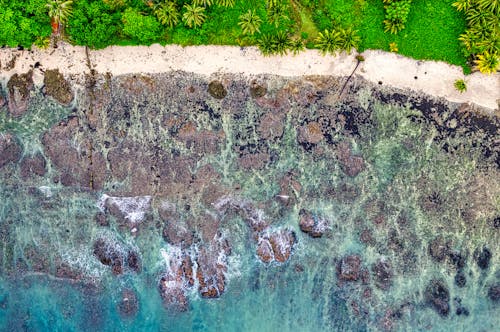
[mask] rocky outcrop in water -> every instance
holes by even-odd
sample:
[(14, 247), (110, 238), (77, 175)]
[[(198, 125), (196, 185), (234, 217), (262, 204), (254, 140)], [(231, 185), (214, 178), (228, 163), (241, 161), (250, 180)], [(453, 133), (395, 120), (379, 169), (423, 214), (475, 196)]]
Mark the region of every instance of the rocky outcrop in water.
[(8, 133), (2, 133), (0, 136), (0, 169), (7, 164), (12, 162), (16, 162), (20, 159), (22, 151), (20, 146), (16, 141), (13, 135)]
[(69, 83), (59, 71), (58, 68), (54, 70), (46, 70), (44, 77), (44, 90), (47, 95), (50, 96), (60, 103), (67, 106), (70, 104), (74, 97), (73, 94), (72, 89)]

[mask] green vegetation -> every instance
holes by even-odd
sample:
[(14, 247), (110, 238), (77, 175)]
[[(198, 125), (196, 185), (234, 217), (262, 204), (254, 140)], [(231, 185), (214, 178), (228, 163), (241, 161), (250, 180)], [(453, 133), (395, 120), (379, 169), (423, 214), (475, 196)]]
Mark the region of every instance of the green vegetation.
[(467, 29), (459, 38), (464, 48), (464, 55), (476, 65), (475, 68), (483, 73), (490, 74), (495, 72), (499, 69), (500, 59), (500, 0), (460, 0), (453, 3), (457, 10), (464, 13), (467, 23)]
[(467, 89), (466, 83), (463, 79), (459, 79), (454, 82), (454, 86), (458, 92), (459, 91), (461, 93), (465, 92)]
[(58, 34), (61, 26), (65, 26), (63, 38), (75, 44), (99, 48), (115, 44), (122, 45), (149, 44), (153, 43), (189, 45), (214, 44), (247, 46), (256, 45), (266, 54), (296, 53), (305, 48), (318, 48), (324, 53), (334, 53), (344, 50), (351, 52), (355, 48), (362, 52), (367, 49), (381, 49), (420, 59), (440, 60), (463, 67), (467, 71), (474, 67), (485, 72), (494, 72), (498, 64), (499, 32), (498, 18), (500, 5), (498, 0), (433, 0), (256, 0), (249, 1), (235, 0), (24, 0), (0, 0), (0, 45), (29, 47), (33, 44), (43, 47), (47, 47), (47, 39), (51, 34), (51, 17), (54, 34)]

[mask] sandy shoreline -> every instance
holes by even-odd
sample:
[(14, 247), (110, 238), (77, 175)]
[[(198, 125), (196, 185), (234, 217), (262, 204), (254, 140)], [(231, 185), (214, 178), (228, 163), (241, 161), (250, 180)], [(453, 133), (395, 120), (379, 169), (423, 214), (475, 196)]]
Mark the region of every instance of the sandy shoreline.
[[(182, 47), (173, 45), (161, 46), (156, 44), (151, 46), (114, 46), (101, 50), (89, 51), (89, 58), (92, 68), (99, 73), (109, 72), (115, 75), (135, 73), (159, 73), (180, 70), (209, 76), (221, 73), (232, 73), (246, 75), (271, 74), (283, 76), (326, 75), (335, 76), (349, 76), (356, 65), (355, 55), (323, 56), (316, 50), (308, 50), (296, 55), (263, 57), (256, 47), (243, 48), (228, 46), (204, 46)], [(408, 89), (447, 99), (453, 102), (469, 102), (492, 110), (499, 109), (500, 95), (500, 74), (486, 75), (475, 73), (465, 77), (468, 89), (466, 93), (460, 93), (452, 86), (455, 80), (464, 78), (461, 67), (433, 61), (418, 61), (391, 53), (370, 50), (362, 53), (365, 59), (358, 68), (356, 74), (369, 81), (402, 89)], [(34, 67), (38, 61), (41, 69), (58, 69), (66, 75), (78, 75), (89, 71), (85, 48), (63, 44), (56, 49), (25, 51), (19, 51), (11, 49), (0, 49), (0, 80), (4, 82), (13, 74), (26, 72)], [(35, 83), (40, 83), (43, 78), (42, 73), (35, 73)], [(16, 63), (11, 69), (8, 65), (11, 59), (17, 55)]]

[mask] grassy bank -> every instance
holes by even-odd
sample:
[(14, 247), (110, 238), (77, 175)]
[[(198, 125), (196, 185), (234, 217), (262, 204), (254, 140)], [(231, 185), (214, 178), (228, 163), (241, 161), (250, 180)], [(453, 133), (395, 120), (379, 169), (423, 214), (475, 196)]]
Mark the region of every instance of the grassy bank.
[[(210, 44), (231, 45), (257, 45), (264, 35), (276, 35), (281, 32), (293, 37), (309, 48), (315, 48), (318, 33), (328, 30), (353, 28), (360, 38), (358, 50), (373, 49), (390, 50), (390, 46), (399, 53), (417, 59), (440, 60), (467, 68), (467, 59), (458, 38), (466, 29), (465, 17), (452, 6), (453, 0), (416, 0), (412, 2), (405, 28), (397, 34), (385, 32), (383, 23), (385, 14), (384, 3), (380, 0), (254, 0), (246, 1), (180, 0), (73, 0), (66, 16), (60, 19), (62, 36), (75, 44), (101, 48), (111, 45), (142, 45), (151, 43), (190, 45)], [(0, 31), (0, 45), (30, 47), (32, 43), (47, 47), (50, 30), (47, 3), (64, 3), (66, 0), (0, 0), (0, 16), (4, 22)], [(244, 33), (241, 25), (242, 15), (250, 11), (261, 20), (254, 33)], [(202, 18), (201, 23), (190, 27), (186, 18), (187, 6), (193, 4), (201, 8)], [(170, 3), (174, 9), (174, 23), (165, 21), (165, 3)], [(16, 26), (20, 28), (21, 33), (14, 33)]]

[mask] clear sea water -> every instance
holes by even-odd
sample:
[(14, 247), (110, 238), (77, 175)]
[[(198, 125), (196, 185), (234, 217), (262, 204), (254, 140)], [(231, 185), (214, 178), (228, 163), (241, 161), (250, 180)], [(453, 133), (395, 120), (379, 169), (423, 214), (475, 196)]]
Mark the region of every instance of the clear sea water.
[[(396, 331), (493, 331), (498, 328), (499, 306), (488, 297), (489, 288), (499, 283), (499, 228), (492, 223), (500, 214), (500, 181), (498, 166), (484, 156), (475, 136), (466, 131), (443, 134), (437, 126), (422, 120), (424, 111), (406, 104), (385, 103), (376, 97), (373, 88), (360, 88), (352, 98), (364, 109), (370, 109), (370, 116), (355, 136), (340, 129), (334, 133), (334, 140), (350, 142), (354, 154), (364, 156), (365, 170), (355, 177), (346, 176), (325, 139), (319, 144), (325, 151), (308, 151), (297, 143), (299, 118), (311, 116), (321, 107), (320, 103), (302, 109), (298, 106), (284, 117), (284, 132), (280, 140), (267, 144), (278, 160), (260, 170), (239, 169), (234, 147), (243, 131), (266, 111), (247, 100), (243, 118), (235, 118), (223, 112), (216, 121), (226, 134), (220, 153), (204, 156), (203, 163), (210, 163), (221, 175), (221, 182), (229, 186), (240, 185), (239, 196), (256, 203), (271, 202), (264, 209), (276, 228), (289, 227), (298, 237), (291, 258), (285, 263), (262, 264), (255, 253), (256, 245), (247, 227), (239, 216), (226, 220), (222, 227), (233, 248), (228, 263), (226, 291), (217, 299), (202, 299), (195, 287), (187, 291), (189, 302), (188, 310), (180, 312), (165, 307), (158, 291), (158, 280), (166, 264), (160, 252), (172, 250), (152, 221), (142, 226), (137, 236), (124, 231), (112, 222), (109, 227), (99, 226), (94, 220), (102, 194), (109, 192), (108, 186), (99, 191), (64, 186), (51, 180), (57, 171), (49, 162), (46, 176), (25, 181), (20, 180), (18, 164), (10, 163), (0, 170), (0, 331), (7, 331)], [(11, 118), (4, 107), (0, 112), (0, 132), (13, 133), (23, 148), (23, 156), (44, 152), (40, 135), (69, 115), (81, 116), (81, 111), (63, 107), (36, 95), (28, 113), (20, 119)], [(120, 241), (141, 252), (142, 273), (127, 272), (117, 277), (93, 255), (93, 241), (102, 236)], [(393, 274), (392, 285), (382, 290), (372, 281), (340, 282), (336, 266), (341, 258), (353, 254), (361, 256), (362, 266), (372, 275), (372, 265), (381, 259), (391, 262)], [(439, 263), (429, 255), (429, 243), (439, 235), (449, 241), (450, 251), (466, 256), (466, 286), (458, 287), (455, 281), (457, 270), (447, 257)], [(278, 180), (290, 169), (295, 170), (302, 192), (295, 205), (284, 211), (273, 198), (279, 193)], [(322, 238), (313, 238), (300, 231), (298, 223), (299, 210), (304, 208), (330, 220), (330, 229)], [(441, 280), (449, 292), (450, 313), (444, 318), (434, 310), (425, 295), (430, 280)], [(131, 317), (123, 317), (118, 309), (123, 289), (132, 289), (138, 297), (138, 312)], [(86, 283), (57, 277), (53, 273), (59, 259), (85, 276)], [(485, 247), (493, 254), (485, 270), (477, 265), (475, 252)], [(440, 206), (434, 210), (424, 208), (424, 201), (435, 193), (439, 194)], [(443, 126), (459, 116), (450, 109), (447, 114), (439, 114)], [(287, 81), (282, 79), (270, 84), (269, 95), (277, 92)], [(148, 133), (172, 145), (168, 132)], [(45, 261), (50, 272), (36, 272), (35, 261)], [(131, 106), (132, 118), (148, 117), (148, 113)], [(367, 229), (373, 240), (364, 244), (359, 237)], [(259, 141), (254, 127), (247, 140)], [(193, 117), (199, 128), (206, 119)], [(355, 195), (350, 197), (347, 190), (340, 188), (354, 188)], [(136, 137), (147, 136), (139, 127)], [(456, 147), (453, 153), (447, 152), (445, 146)], [(335, 195), (327, 195), (327, 188), (333, 188)], [(218, 101), (208, 101), (215, 110)], [(332, 110), (344, 107), (338, 103)]]

